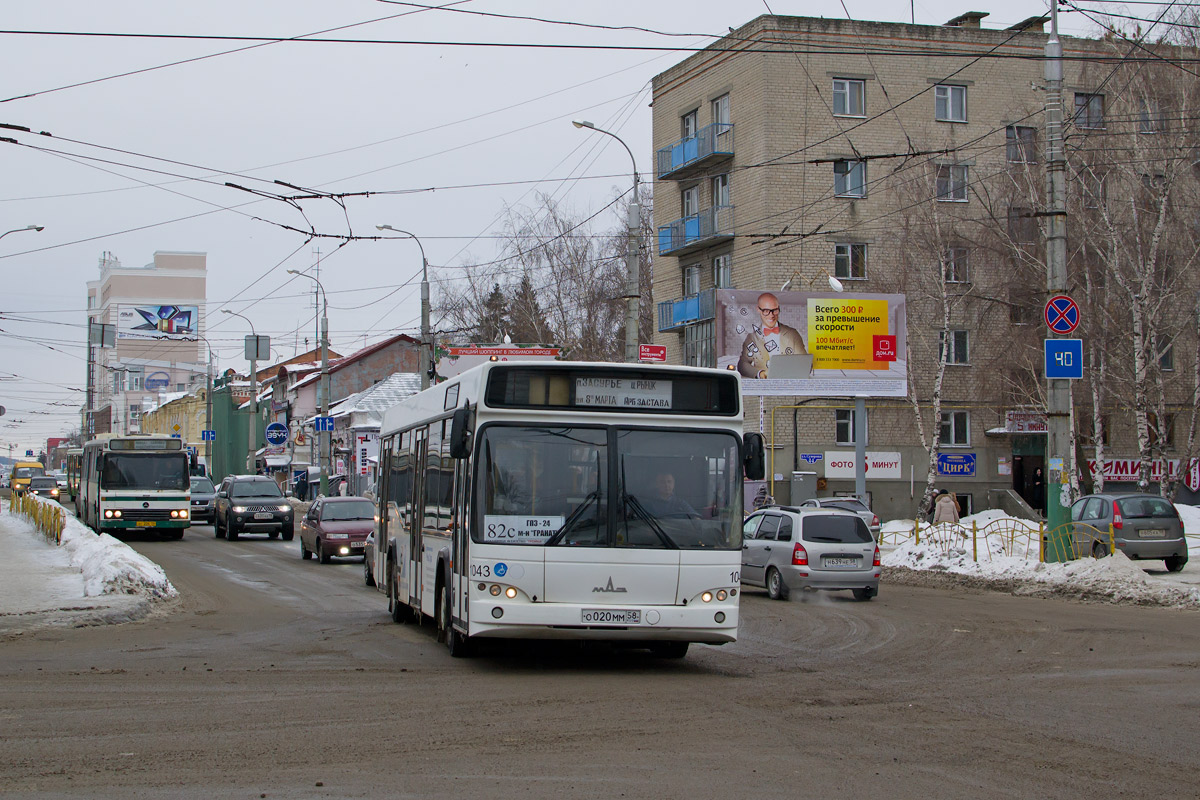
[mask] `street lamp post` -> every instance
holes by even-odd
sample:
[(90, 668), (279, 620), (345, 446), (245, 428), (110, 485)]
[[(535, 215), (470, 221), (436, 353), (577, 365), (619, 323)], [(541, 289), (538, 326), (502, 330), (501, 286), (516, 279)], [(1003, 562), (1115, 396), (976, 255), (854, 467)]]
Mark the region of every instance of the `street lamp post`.
[(638, 192), (639, 179), (635, 157), (626, 143), (614, 133), (597, 127), (589, 121), (572, 121), (573, 125), (578, 128), (586, 128), (609, 136), (615, 139), (625, 148), (633, 163), (633, 194), (628, 208), (626, 254), (627, 277), (626, 294), (626, 317), (625, 362), (634, 363), (639, 362), (640, 271), (638, 245), (638, 233), (640, 226), (640, 208)]
[[(322, 417), (328, 417), (329, 389), (327, 296), (320, 280), (314, 276), (290, 268), (287, 273), (308, 278), (314, 281), (321, 292), (322, 300), (321, 335), (321, 408), (320, 413)], [(321, 471), (319, 491), (321, 495), (328, 495), (328, 479), (331, 465), (330, 458), (330, 439), (333, 432), (326, 430), (319, 434)]]
[(257, 421), (257, 383), (256, 379), (257, 367), (258, 338), (252, 322), (248, 317), (228, 309), (222, 309), (223, 313), (239, 317), (247, 321), (250, 325), (255, 342), (254, 347), (251, 351), (251, 389), (248, 444), (248, 452), (246, 462), (247, 474), (255, 474), (255, 459), (257, 447), (256, 425)]
[(25, 231), (30, 231), (30, 230), (38, 232), (43, 231), (45, 226), (29, 225), (21, 228), (10, 230), (0, 234), (0, 239), (11, 233)]
[(428, 279), (428, 263), (423, 246), (418, 237), (410, 232), (395, 228), (388, 224), (376, 225), (378, 230), (386, 230), (398, 233), (413, 239), (418, 245), (421, 253), (422, 263), (421, 302), (421, 340), (419, 358), (419, 365), (422, 389), (429, 388), (432, 359), (432, 338), (430, 328), (430, 293)]

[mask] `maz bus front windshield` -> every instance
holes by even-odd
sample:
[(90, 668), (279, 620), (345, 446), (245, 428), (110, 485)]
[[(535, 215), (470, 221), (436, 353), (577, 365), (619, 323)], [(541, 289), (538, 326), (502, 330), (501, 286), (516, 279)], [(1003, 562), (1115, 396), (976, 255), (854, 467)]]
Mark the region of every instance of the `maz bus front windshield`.
[(100, 485), (102, 489), (174, 490), (181, 491), (189, 487), (188, 460), (185, 453), (139, 452), (109, 452), (104, 454)]
[(478, 451), (477, 522), (471, 535), (475, 542), (562, 546), (740, 550), (742, 525), (741, 469), (738, 439), (729, 433), (678, 430), (585, 427), (555, 428), (493, 425), (483, 429)]

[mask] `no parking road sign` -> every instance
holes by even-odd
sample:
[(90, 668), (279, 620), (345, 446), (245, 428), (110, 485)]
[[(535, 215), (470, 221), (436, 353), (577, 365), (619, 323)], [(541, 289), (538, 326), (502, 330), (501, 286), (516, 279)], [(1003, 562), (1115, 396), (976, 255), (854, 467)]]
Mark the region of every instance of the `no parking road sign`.
[(1064, 295), (1058, 295), (1050, 299), (1045, 306), (1044, 315), (1046, 323), (1051, 330), (1060, 334), (1068, 334), (1074, 331), (1078, 326), (1080, 319), (1079, 309), (1075, 302), (1069, 297)]

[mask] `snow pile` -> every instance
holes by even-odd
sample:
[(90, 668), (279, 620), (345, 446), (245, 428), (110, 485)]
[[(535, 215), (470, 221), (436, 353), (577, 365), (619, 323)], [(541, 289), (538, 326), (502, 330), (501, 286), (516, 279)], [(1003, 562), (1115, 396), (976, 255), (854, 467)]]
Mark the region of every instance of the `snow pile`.
[[(887, 567), (957, 575), (1018, 594), (1069, 596), (1110, 602), (1168, 606), (1200, 609), (1200, 589), (1166, 583), (1149, 577), (1143, 568), (1120, 552), (1102, 559), (1084, 558), (1064, 563), (1038, 563), (1038, 528), (1035, 523), (1010, 517), (997, 509), (964, 518), (958, 525), (921, 526), (919, 545), (912, 534), (912, 520), (891, 521), (883, 526), (882, 541), (898, 543), (883, 555), (882, 564)], [(1200, 532), (1200, 509), (1180, 505), (1186, 531)], [(972, 542), (972, 522), (977, 533), (974, 548)], [(1190, 543), (1191, 549), (1200, 549), (1193, 538)]]
[(83, 575), (85, 596), (120, 594), (146, 595), (153, 598), (170, 598), (178, 594), (161, 567), (135, 551), (126, 544), (107, 534), (98, 535), (64, 510), (66, 522), (61, 538), (61, 549), (67, 553), (73, 566), (79, 569)]

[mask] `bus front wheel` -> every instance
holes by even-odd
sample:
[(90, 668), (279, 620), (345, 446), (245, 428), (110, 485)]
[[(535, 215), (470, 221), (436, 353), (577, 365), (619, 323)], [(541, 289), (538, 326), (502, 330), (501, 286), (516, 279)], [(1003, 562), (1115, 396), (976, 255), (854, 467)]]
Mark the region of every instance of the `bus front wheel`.
[(445, 584), (439, 596), (439, 606), (438, 625), (451, 656), (457, 658), (470, 657), (472, 649), (470, 640), (467, 636), (456, 631), (453, 626), (451, 616), (451, 597), (449, 585)]
[(403, 624), (406, 620), (406, 615), (405, 610), (398, 597), (399, 574), (394, 560), (389, 563), (388, 580), (389, 611), (393, 622)]

